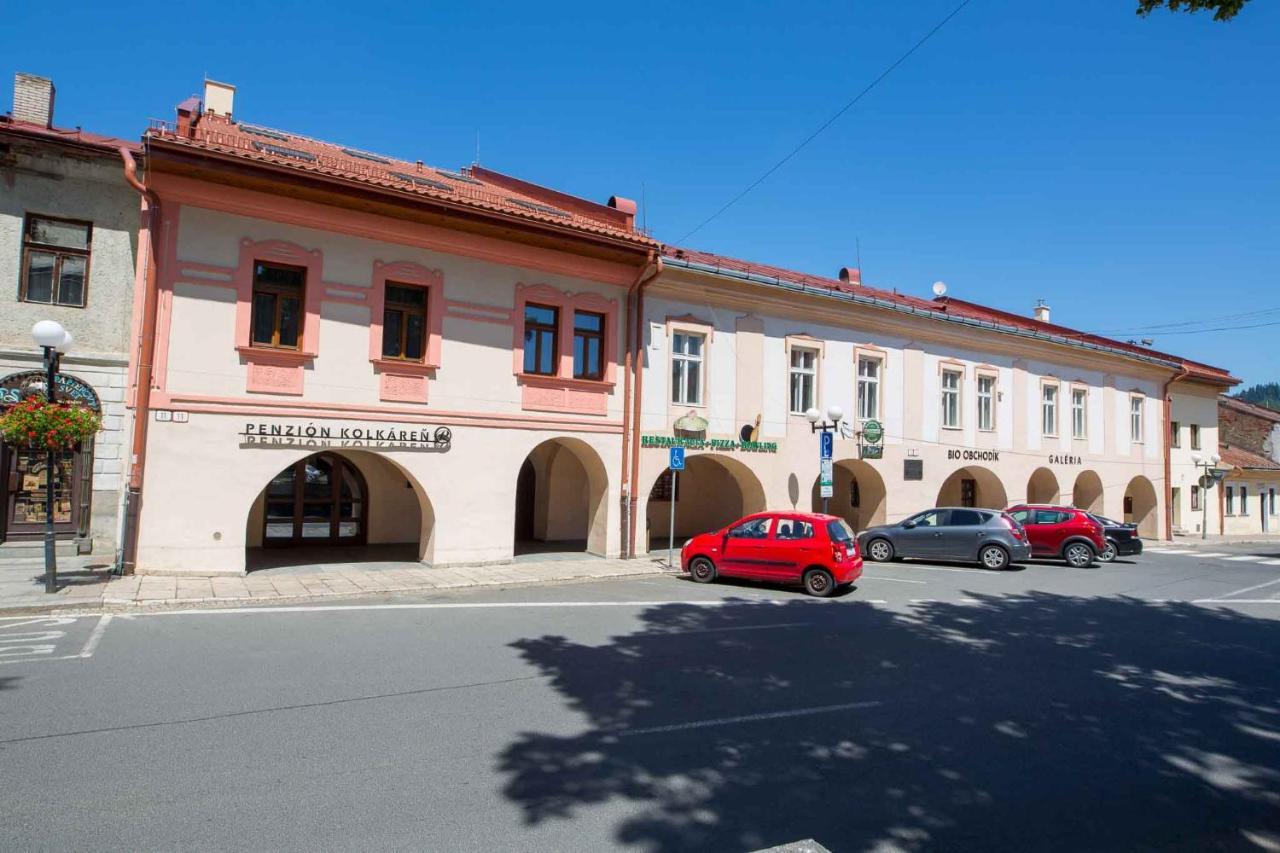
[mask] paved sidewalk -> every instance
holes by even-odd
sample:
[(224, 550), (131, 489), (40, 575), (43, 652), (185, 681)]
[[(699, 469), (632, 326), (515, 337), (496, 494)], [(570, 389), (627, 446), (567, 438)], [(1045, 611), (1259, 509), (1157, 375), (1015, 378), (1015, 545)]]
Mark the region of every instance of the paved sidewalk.
[(664, 562), (648, 558), (629, 560), (596, 558), (560, 559), (523, 560), (508, 564), (467, 567), (437, 568), (410, 563), (389, 567), (355, 563), (335, 563), (320, 571), (294, 572), (263, 570), (244, 576), (195, 577), (158, 575), (110, 576), (104, 569), (62, 574), (66, 579), (79, 578), (53, 594), (44, 594), (38, 567), (0, 567), (0, 577), (17, 576), (21, 582), (0, 582), (0, 612), (25, 612), (55, 609), (125, 609), (133, 607), (281, 602), (491, 586), (505, 586), (644, 575), (666, 571)]

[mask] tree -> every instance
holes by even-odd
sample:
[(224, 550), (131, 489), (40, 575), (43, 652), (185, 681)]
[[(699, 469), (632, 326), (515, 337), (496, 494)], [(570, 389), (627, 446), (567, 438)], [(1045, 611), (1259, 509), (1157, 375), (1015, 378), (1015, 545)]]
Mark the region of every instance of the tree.
[(1226, 21), (1235, 17), (1249, 0), (1139, 0), (1139, 7), (1136, 14), (1146, 17), (1155, 9), (1167, 6), (1170, 11), (1186, 11), (1192, 13), (1203, 10), (1214, 10), (1214, 19), (1218, 21)]
[(1257, 384), (1240, 391), (1233, 396), (1251, 403), (1269, 408), (1280, 410), (1280, 383), (1273, 382), (1262, 384)]

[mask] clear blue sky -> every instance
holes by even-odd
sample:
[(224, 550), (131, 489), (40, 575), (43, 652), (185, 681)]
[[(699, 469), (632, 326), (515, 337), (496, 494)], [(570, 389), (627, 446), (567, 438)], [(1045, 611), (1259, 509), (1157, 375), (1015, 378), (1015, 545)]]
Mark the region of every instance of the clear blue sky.
[[(1280, 3), (1254, 0), (1234, 23), (1161, 11), (1144, 20), (1133, 15), (1136, 0), (973, 0), (963, 12), (864, 100), (766, 183), (687, 242), (696, 247), (826, 275), (854, 262), (859, 239), (866, 282), (924, 296), (940, 278), (955, 296), (1028, 314), (1037, 297), (1047, 298), (1058, 321), (1088, 330), (1109, 331), (1271, 309), (1269, 314), (1216, 324), (1280, 321)], [(596, 200), (617, 194), (645, 198), (647, 223), (657, 238), (674, 243), (804, 138), (952, 9), (959, 0), (739, 3), (556, 4), (293, 2), (203, 4), (183, 13), (96, 3), (18, 4), (7, 11), (0, 72), (28, 71), (55, 78), (58, 124), (137, 138), (149, 117), (173, 118), (173, 108), (208, 76), (236, 84), (238, 118), (442, 166), (470, 164), (479, 134), (482, 164)], [(1152, 334), (1158, 347), (1232, 369), (1248, 382), (1280, 380), (1280, 325), (1203, 334)]]

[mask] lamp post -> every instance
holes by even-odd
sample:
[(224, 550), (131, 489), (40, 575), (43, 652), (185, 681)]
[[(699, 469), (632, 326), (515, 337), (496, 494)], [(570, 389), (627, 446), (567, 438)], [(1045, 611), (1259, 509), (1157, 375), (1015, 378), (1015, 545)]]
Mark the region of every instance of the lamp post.
[(1212, 453), (1208, 458), (1203, 458), (1198, 454), (1193, 454), (1192, 461), (1198, 470), (1204, 469), (1199, 481), (1201, 489), (1202, 519), (1202, 540), (1207, 539), (1207, 523), (1208, 489), (1219, 480), (1213, 472), (1220, 461), (1220, 456)]
[[(54, 320), (41, 320), (32, 327), (32, 336), (36, 344), (42, 348), (46, 375), (46, 398), (50, 404), (56, 401), (56, 379), (61, 355), (73, 341), (72, 335)], [(46, 495), (44, 545), (45, 567), (45, 593), (57, 593), (56, 548), (54, 526), (55, 504), (55, 473), (57, 451), (51, 447), (46, 447), (46, 478), (45, 487)]]
[[(827, 514), (832, 486), (832, 450), (834, 443), (834, 434), (838, 432), (843, 415), (843, 409), (835, 404), (827, 408), (827, 421), (822, 421), (822, 413), (815, 407), (808, 408), (805, 415), (811, 426), (811, 432), (824, 434), (820, 446), (820, 485), (823, 501), (823, 513)], [(827, 438), (828, 433), (832, 438)]]

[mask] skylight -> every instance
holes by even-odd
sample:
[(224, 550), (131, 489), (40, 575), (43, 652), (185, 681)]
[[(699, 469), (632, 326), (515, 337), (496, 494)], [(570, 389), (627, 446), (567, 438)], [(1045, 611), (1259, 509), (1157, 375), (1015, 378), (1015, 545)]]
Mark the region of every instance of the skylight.
[(454, 188), (442, 182), (431, 179), (400, 172), (392, 172), (392, 176), (417, 185), (444, 191), (450, 192), (454, 191)]
[(447, 178), (457, 181), (477, 185), (483, 185), (482, 182), (462, 173), (439, 169), (435, 169), (436, 173)]
[(393, 161), (389, 159), (378, 155), (354, 149), (346, 148), (340, 149), (343, 153), (356, 158), (382, 164), (389, 164)]
[(290, 137), (280, 132), (241, 123), (239, 127), (243, 132), (279, 141), (288, 141)]
[(278, 156), (291, 158), (313, 163), (317, 158), (314, 154), (287, 147), (257, 142), (253, 142), (255, 149)]

